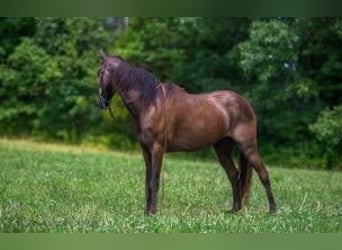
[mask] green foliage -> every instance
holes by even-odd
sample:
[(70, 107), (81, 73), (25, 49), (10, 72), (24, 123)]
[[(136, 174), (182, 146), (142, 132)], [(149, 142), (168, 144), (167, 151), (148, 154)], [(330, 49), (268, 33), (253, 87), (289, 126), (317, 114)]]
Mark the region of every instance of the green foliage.
[(293, 71), (297, 60), (297, 54), (299, 37), (290, 28), (287, 24), (280, 20), (272, 20), (267, 22), (263, 21), (256, 21), (252, 23), (250, 30), (250, 39), (239, 44), (239, 50), (241, 55), (240, 64), (243, 70), (249, 74), (255, 75), (259, 82), (263, 83), (279, 79), (287, 80), (286, 75)]
[(342, 59), (342, 51), (338, 47), (342, 40), (342, 36), (340, 34), (340, 28), (341, 22), (340, 18), (298, 18), (295, 23), (297, 31), (301, 34), (301, 52), (299, 56), (299, 61), (303, 74), (318, 85), (318, 90), (319, 98), (330, 107), (340, 104), (342, 101), (342, 87), (341, 82), (342, 76), (341, 72), (342, 68), (341, 57)]
[(141, 66), (148, 68), (162, 79), (170, 79), (172, 76), (172, 66), (178, 62), (183, 61), (184, 48), (180, 44), (185, 37), (183, 37), (184, 33), (181, 33), (182, 30), (177, 27), (183, 27), (180, 25), (181, 19), (173, 18), (158, 18), (152, 19), (132, 18), (130, 28), (120, 36), (116, 43), (117, 52), (125, 58), (126, 58), (133, 62), (140, 62)]
[(256, 177), (253, 183), (249, 203), (242, 211), (236, 214), (227, 213), (232, 198), (231, 189), (225, 174), (217, 162), (186, 161), (169, 158), (165, 161), (163, 171), (164, 199), (159, 196), (160, 210), (156, 216), (144, 216), (144, 171), (141, 155), (90, 150), (82, 147), (66, 147), (49, 144), (40, 144), (24, 142), (0, 141), (1, 170), (0, 175), (0, 231), (4, 233), (43, 232), (194, 232), (202, 233), (209, 232), (225, 233), (247, 232), (251, 233), (268, 232), (305, 232), (336, 233), (341, 232), (340, 215), (342, 198), (341, 194), (342, 182), (342, 174), (322, 171), (296, 170), (269, 168), (275, 196), (279, 205), (279, 212), (273, 216), (267, 216), (267, 203), (264, 189)]
[(96, 108), (97, 78), (96, 74), (99, 63), (97, 52), (99, 47), (106, 45), (108, 36), (101, 24), (101, 19), (87, 18), (34, 18), (34, 31), (30, 37), (24, 37), (8, 57), (5, 64), (1, 66), (0, 71), (1, 80), (0, 91), (1, 100), (0, 119), (1, 123), (0, 130), (6, 133), (24, 133), (55, 138), (71, 142), (78, 142), (90, 131), (94, 132), (106, 128), (101, 121), (100, 113)]
[(34, 32), (35, 28), (35, 23), (34, 18), (26, 18), (4, 17), (0, 17), (0, 35), (1, 39), (0, 48), (0, 63), (3, 63), (6, 58), (12, 53), (15, 48), (21, 41), (21, 39), (27, 36), (31, 36)]
[(233, 49), (236, 44), (246, 38), (248, 34), (246, 28), (250, 24), (250, 19), (232, 18), (221, 18), (217, 19), (207, 18), (155, 18), (151, 19), (143, 18), (130, 18), (130, 25), (118, 38), (115, 45), (115, 50), (126, 59), (147, 68), (163, 81), (167, 81), (176, 82), (186, 89), (195, 92), (200, 92), (222, 88), (227, 89), (231, 87), (230, 80), (233, 76), (238, 75), (239, 70), (234, 65), (234, 53)]
[(333, 108), (334, 109), (326, 109), (321, 112), (320, 113), (316, 122), (309, 127), (315, 134), (317, 138), (323, 146), (324, 155), (326, 159), (326, 164), (328, 168), (341, 168), (342, 166), (341, 164), (342, 158), (341, 154), (342, 150), (342, 104)]

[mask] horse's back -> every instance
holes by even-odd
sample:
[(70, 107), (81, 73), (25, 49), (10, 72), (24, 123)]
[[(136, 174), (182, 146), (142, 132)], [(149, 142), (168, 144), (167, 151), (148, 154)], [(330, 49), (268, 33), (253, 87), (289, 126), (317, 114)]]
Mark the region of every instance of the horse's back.
[(212, 101), (220, 103), (225, 109), (230, 111), (231, 114), (235, 116), (236, 119), (242, 120), (247, 122), (248, 121), (254, 121), (255, 119), (255, 114), (253, 109), (251, 105), (247, 100), (237, 93), (233, 91), (230, 91), (227, 90), (223, 91), (217, 91), (207, 94), (214, 100)]

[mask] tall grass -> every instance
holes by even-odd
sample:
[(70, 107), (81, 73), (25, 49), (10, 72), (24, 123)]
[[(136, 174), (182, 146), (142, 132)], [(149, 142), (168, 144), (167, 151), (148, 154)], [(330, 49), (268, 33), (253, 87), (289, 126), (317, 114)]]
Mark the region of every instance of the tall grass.
[(238, 214), (227, 214), (231, 199), (231, 190), (224, 172), (216, 162), (191, 161), (167, 156), (163, 174), (164, 192), (159, 192), (159, 213), (154, 216), (144, 216), (144, 167), (141, 155), (137, 153), (124, 153), (49, 144), (41, 144), (25, 141), (12, 141), (1, 139), (0, 144), (0, 232), (7, 232), (338, 232), (342, 231), (341, 224), (342, 206), (342, 174), (338, 172), (269, 168), (274, 191), (279, 207), (277, 215), (268, 215), (265, 193), (255, 173), (249, 204)]

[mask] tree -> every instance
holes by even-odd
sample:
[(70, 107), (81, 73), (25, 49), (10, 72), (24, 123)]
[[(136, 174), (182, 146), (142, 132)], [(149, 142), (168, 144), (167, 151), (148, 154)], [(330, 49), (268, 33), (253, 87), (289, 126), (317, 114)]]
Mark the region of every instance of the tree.
[(35, 28), (35, 22), (34, 18), (26, 18), (4, 17), (0, 17), (0, 35), (1, 39), (0, 48), (0, 62), (3, 64), (6, 59), (13, 51), (16, 46), (20, 43), (22, 38), (27, 36), (31, 36), (34, 32)]
[(163, 81), (168, 81), (175, 82), (188, 90), (192, 92), (202, 92), (222, 88), (228, 89), (233, 85), (229, 82), (235, 78), (239, 78), (240, 71), (234, 61), (235, 52), (232, 50), (237, 43), (247, 38), (248, 33), (247, 27), (252, 20), (239, 18), (136, 18), (131, 18), (129, 27), (120, 35), (115, 45), (115, 51), (128, 60), (143, 67), (148, 69)]
[[(28, 19), (24, 18), (16, 20), (17, 24), (29, 23), (29, 26), (23, 25), (29, 31), (19, 29), (19, 34), (24, 34), (19, 40), (11, 37), (6, 38), (12, 43), (5, 48), (7, 57), (0, 69), (1, 83), (0, 87), (1, 107), (0, 111), (1, 131), (8, 133), (17, 133), (38, 134), (63, 139), (67, 141), (78, 141), (81, 135), (100, 119), (99, 113), (95, 112), (96, 94), (96, 73), (99, 62), (97, 55), (98, 48), (106, 44), (107, 36), (99, 19), (89, 18), (42, 18)], [(6, 21), (11, 23), (12, 19)]]
[(326, 109), (320, 112), (316, 122), (309, 126), (312, 131), (313, 131), (323, 147), (321, 147), (321, 152), (322, 152), (326, 162), (326, 166), (328, 169), (337, 168), (342, 168), (342, 158), (341, 154), (342, 150), (342, 105), (338, 105), (331, 109)]

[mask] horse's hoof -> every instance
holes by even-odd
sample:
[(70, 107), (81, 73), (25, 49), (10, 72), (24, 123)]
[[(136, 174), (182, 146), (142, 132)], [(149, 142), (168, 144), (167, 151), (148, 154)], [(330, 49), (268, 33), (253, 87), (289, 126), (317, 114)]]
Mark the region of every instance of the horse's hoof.
[(149, 211), (145, 211), (144, 215), (145, 213), (145, 216), (152, 216), (156, 214)]
[(232, 209), (228, 210), (228, 213), (231, 214), (235, 214), (241, 210), (237, 208), (230, 208)]
[(152, 216), (150, 215), (155, 215), (157, 213), (157, 209), (156, 208), (152, 208), (150, 209), (146, 209), (145, 211), (145, 215)]
[(276, 204), (271, 204), (273, 205), (270, 205), (269, 209), (269, 213), (272, 214), (276, 214), (277, 212), (277, 208)]

